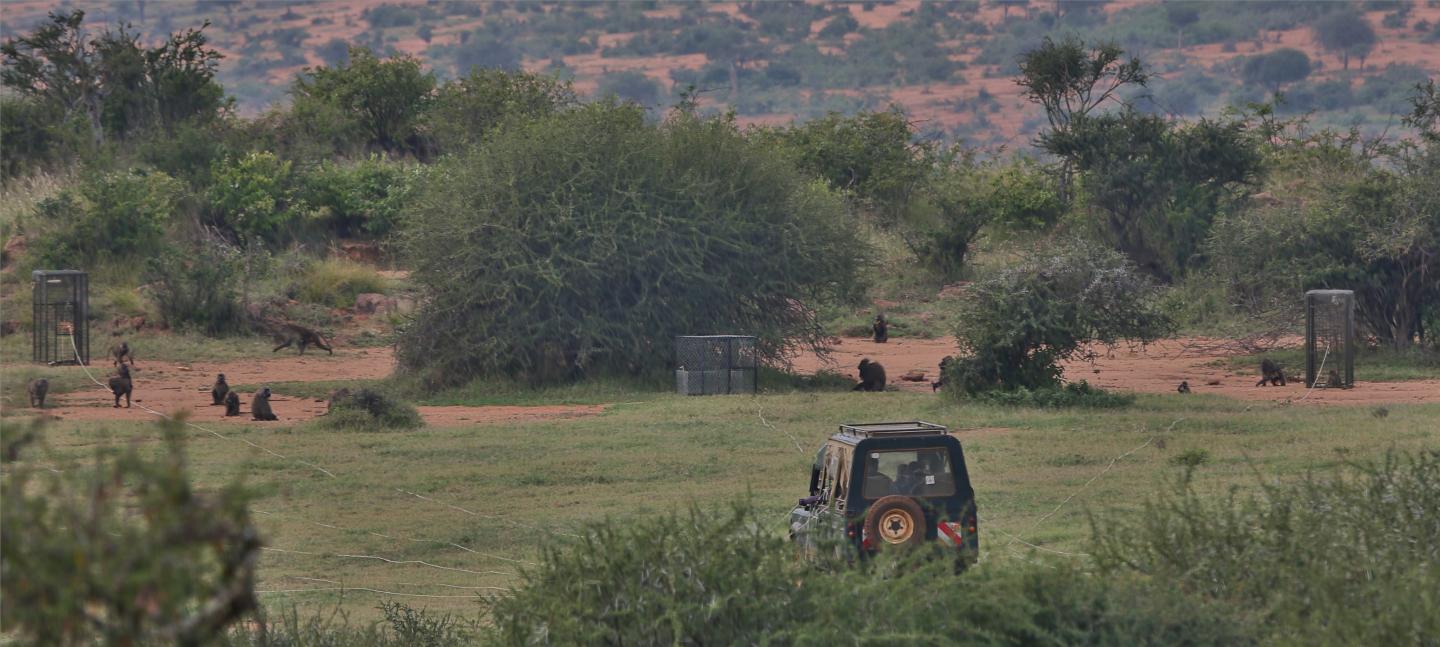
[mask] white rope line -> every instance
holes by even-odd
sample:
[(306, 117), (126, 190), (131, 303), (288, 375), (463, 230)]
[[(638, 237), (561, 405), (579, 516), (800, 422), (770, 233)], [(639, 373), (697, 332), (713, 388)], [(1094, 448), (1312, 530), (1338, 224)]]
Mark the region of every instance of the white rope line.
[[(1310, 396), (1314, 391), (1321, 377), (1324, 376), (1324, 368), (1325, 364), (1328, 359), (1328, 354), (1331, 347), (1327, 344), (1320, 364), (1316, 372), (1316, 380), (1311, 383), (1303, 396), (1299, 398), (1296, 402), (1302, 402)], [(1326, 378), (1327, 387), (1331, 386), (1328, 382), (1328, 378)]]
[(450, 567), (438, 565), (421, 560), (395, 560), (380, 556), (304, 551), (289, 549), (282, 549), (270, 547), (262, 547), (263, 551), (313, 556), (330, 558), (376, 560), (395, 565), (417, 565), (435, 569), (456, 572), (460, 572), (478, 575), (496, 575), (510, 577), (517, 577), (515, 573), (496, 571), (480, 571), (455, 567)]
[(545, 528), (508, 519), (494, 515), (480, 513), (445, 502), (441, 501), (399, 488), (394, 488), (399, 492), (424, 500), (448, 507), (455, 510), (472, 516), (494, 520), (517, 527), (562, 535), (574, 538), (581, 538), (578, 534)]
[[(281, 459), (294, 461), (318, 471), (334, 479), (334, 474), (323, 468), (303, 460), (289, 457), (259, 445), (247, 439), (235, 437), (229, 437), (197, 424), (185, 420), (184, 424), (225, 440), (237, 440), (259, 450)], [(102, 383), (96, 379), (81, 359), (78, 349), (72, 336), (70, 341), (75, 353), (77, 363), (85, 374), (97, 387), (112, 395), (113, 393), (106, 384)], [(141, 409), (151, 414), (168, 420), (175, 421), (173, 417), (150, 408), (142, 404), (135, 404)]]
[(989, 529), (1011, 538), (1012, 542), (1017, 542), (1033, 549), (1064, 556), (1071, 557), (1088, 557), (1092, 556), (1086, 553), (1069, 552), (1038, 545), (1029, 542), (1003, 530), (993, 527)]
[[(259, 590), (254, 591), (255, 594), (286, 594), (330, 591), (355, 592), (365, 592), (391, 596), (436, 599), (475, 599), (477, 595), (439, 595), (396, 592), (364, 587), (352, 587), (338, 586), (336, 587), (325, 587), (301, 589), (281, 589)], [(500, 587), (492, 587), (494, 591), (508, 591), (510, 590)]]
[[(757, 398), (757, 415), (762, 423), (773, 431), (780, 431), (765, 418), (763, 414), (763, 407), (759, 404)], [(791, 441), (794, 445), (797, 451), (803, 455), (806, 453), (805, 451), (794, 435), (787, 430), (782, 431)]]

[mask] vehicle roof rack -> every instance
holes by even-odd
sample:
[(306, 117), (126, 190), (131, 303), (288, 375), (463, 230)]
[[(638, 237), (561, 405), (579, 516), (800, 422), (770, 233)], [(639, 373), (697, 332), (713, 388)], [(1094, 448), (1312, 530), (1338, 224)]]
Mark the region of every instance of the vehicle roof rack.
[(896, 436), (905, 435), (930, 435), (945, 434), (949, 432), (945, 426), (922, 421), (908, 421), (906, 422), (892, 422), (845, 424), (840, 424), (840, 433), (860, 437)]

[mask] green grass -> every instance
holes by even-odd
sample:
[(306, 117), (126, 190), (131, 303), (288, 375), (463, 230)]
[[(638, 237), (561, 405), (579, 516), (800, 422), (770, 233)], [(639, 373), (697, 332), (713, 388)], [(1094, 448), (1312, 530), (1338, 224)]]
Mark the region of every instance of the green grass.
[[(194, 431), (189, 464), (202, 487), (219, 487), (240, 475), (260, 494), (253, 507), (269, 548), (262, 565), (261, 591), (335, 586), (311, 578), (390, 591), (436, 595), (464, 594), (484, 589), (451, 589), (435, 585), (505, 587), (515, 582), (516, 560), (533, 560), (541, 544), (592, 520), (632, 518), (750, 497), (776, 533), (784, 532), (783, 515), (805, 491), (813, 451), (841, 422), (917, 418), (950, 425), (962, 440), (979, 500), (984, 560), (1033, 557), (1011, 535), (1050, 549), (1084, 552), (1089, 534), (1087, 512), (1129, 512), (1196, 461), (1175, 456), (1207, 456), (1194, 470), (1196, 488), (1221, 496), (1233, 486), (1251, 488), (1262, 478), (1291, 478), (1309, 469), (1330, 469), (1343, 457), (1379, 456), (1389, 447), (1434, 447), (1440, 440), (1440, 405), (1395, 405), (1382, 421), (1364, 407), (1289, 407), (1239, 402), (1215, 396), (1172, 397), (1141, 394), (1133, 407), (1116, 410), (1042, 410), (954, 403), (923, 393), (858, 394), (812, 391), (757, 396), (683, 397), (655, 391), (627, 392), (619, 382), (538, 391), (533, 402), (604, 401), (616, 403), (601, 415), (581, 419), (357, 434), (306, 426), (224, 423), (210, 426), (230, 439)], [(148, 423), (84, 424), (61, 422), (46, 429), (45, 444), (54, 455), (46, 464), (71, 469), (105, 447), (131, 443), (154, 447), (160, 431)], [(261, 600), (274, 610), (297, 603), (303, 616), (338, 606), (358, 618), (373, 618), (380, 597), (362, 592), (262, 593)], [(430, 609), (473, 612), (469, 599), (415, 598)], [(336, 555), (375, 555), (481, 572), (470, 573)], [(500, 398), (494, 393), (454, 391), (455, 403)], [(240, 438), (285, 455), (282, 459), (248, 447)], [(297, 461), (316, 463), (336, 475), (328, 477)], [(508, 404), (529, 401), (507, 390)]]
[[(1440, 379), (1440, 353), (1416, 349), (1406, 352), (1400, 352), (1388, 349), (1366, 350), (1358, 351), (1355, 360), (1355, 379), (1359, 381), (1382, 382), (1430, 379)], [(1240, 373), (1258, 375), (1258, 368), (1262, 358), (1274, 359), (1289, 373), (1303, 376), (1305, 368), (1304, 348), (1283, 348), (1260, 354), (1234, 356), (1219, 360), (1215, 364)], [(1334, 366), (1334, 357), (1327, 359), (1327, 371)]]
[(312, 263), (297, 280), (296, 297), (301, 301), (340, 308), (354, 306), (356, 296), (363, 293), (385, 293), (391, 286), (373, 267), (345, 259), (332, 258)]
[[(269, 356), (273, 347), (269, 336), (238, 336), (218, 338), (208, 338), (198, 334), (150, 331), (119, 337), (103, 335), (100, 327), (92, 324), (91, 329), (91, 366), (109, 365), (108, 348), (122, 339), (127, 341), (141, 366), (148, 361), (158, 361), (183, 363), (204, 361), (209, 362)], [(28, 331), (0, 339), (0, 362), (6, 365), (0, 371), (6, 371), (12, 365), (28, 362), (31, 356), (32, 338)]]

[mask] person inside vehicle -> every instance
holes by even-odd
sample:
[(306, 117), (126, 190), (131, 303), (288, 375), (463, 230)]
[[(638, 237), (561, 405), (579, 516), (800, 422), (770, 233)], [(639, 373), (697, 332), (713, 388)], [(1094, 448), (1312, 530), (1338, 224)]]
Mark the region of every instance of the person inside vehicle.
[(918, 461), (913, 461), (907, 464), (902, 464), (899, 469), (899, 474), (894, 486), (896, 493), (910, 495), (914, 495), (923, 483), (923, 471)]
[(866, 478), (864, 493), (866, 497), (875, 498), (895, 493), (893, 480), (880, 470), (878, 456), (872, 453), (867, 459)]

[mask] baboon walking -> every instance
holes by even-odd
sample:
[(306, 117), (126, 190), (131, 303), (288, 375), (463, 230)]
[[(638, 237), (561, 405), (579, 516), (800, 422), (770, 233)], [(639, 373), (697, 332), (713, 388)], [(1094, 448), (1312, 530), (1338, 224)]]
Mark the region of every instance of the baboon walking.
[(876, 343), (886, 343), (888, 340), (888, 323), (882, 312), (881, 314), (877, 314), (877, 316), (872, 327), (873, 338)]
[(274, 421), (278, 419), (271, 408), (269, 400), (272, 393), (270, 387), (264, 387), (254, 395), (252, 402), (252, 419), (256, 421)]
[(112, 358), (113, 364), (117, 366), (123, 365), (128, 358), (129, 364), (133, 366), (135, 362), (133, 356), (133, 354), (127, 342), (122, 340), (118, 345), (112, 347), (110, 351)]
[(303, 355), (307, 346), (311, 345), (324, 350), (333, 356), (333, 351), (321, 334), (309, 328), (288, 322), (282, 322), (275, 327), (275, 339), (281, 343), (273, 349), (271, 353), (298, 343), (299, 354)]
[(229, 392), (229, 387), (224, 374), (219, 373), (211, 391), (212, 397), (212, 405), (223, 405)]
[(1281, 366), (1272, 360), (1267, 358), (1262, 360), (1260, 368), (1261, 374), (1261, 379), (1257, 382), (1256, 386), (1265, 386), (1268, 381), (1270, 385), (1277, 386), (1286, 386), (1286, 378)]
[(128, 366), (124, 364), (119, 364), (119, 375), (109, 379), (109, 387), (115, 398), (114, 403), (114, 408), (120, 408), (119, 400), (122, 395), (126, 398), (126, 408), (131, 408), (131, 399), (133, 388), (133, 383)]
[(28, 382), (27, 389), (30, 407), (43, 409), (49, 385), (47, 379), (43, 378), (38, 378)]
[(947, 371), (956, 361), (953, 356), (946, 356), (939, 362), (939, 379), (931, 383), (932, 389), (932, 393), (945, 386), (947, 379)]
[(1182, 381), (1177, 388), (1177, 392), (1181, 394), (1188, 394), (1192, 392), (1188, 384), (1188, 381), (1182, 380)]
[(241, 404), (238, 393), (234, 391), (229, 391), (224, 399), (225, 411), (224, 415), (228, 417), (239, 416), (241, 412), (240, 409)]
[(886, 374), (883, 366), (866, 358), (859, 363), (858, 368), (861, 381), (851, 390), (856, 391), (879, 392), (885, 390), (886, 380)]

